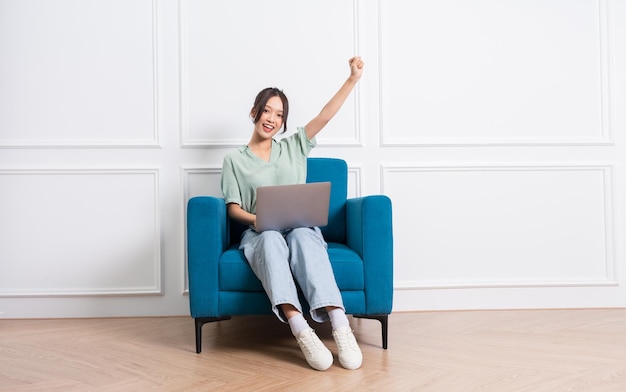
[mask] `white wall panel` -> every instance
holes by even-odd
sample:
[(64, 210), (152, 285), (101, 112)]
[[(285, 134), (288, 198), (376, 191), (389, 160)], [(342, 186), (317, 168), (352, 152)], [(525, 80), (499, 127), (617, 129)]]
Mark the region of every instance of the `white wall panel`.
[(60, 146), (157, 145), (158, 141), (156, 105), (157, 99), (155, 2), (151, 0), (128, 1), (118, 0), (57, 1), (35, 0), (27, 1), (5, 0), (0, 3), (0, 47), (2, 54), (0, 65), (0, 147), (27, 146), (41, 147)]
[(613, 248), (612, 199), (612, 168), (600, 166), (499, 166), (400, 167), (386, 166), (383, 170), (384, 191), (394, 200), (394, 216), (396, 255), (396, 288), (548, 286), (575, 285), (616, 285)]
[(582, 1), (556, 0), (511, 1), (481, 0), (469, 2), (445, 0), (426, 2), (381, 1), (381, 48), (383, 111), (383, 125), (382, 144), (389, 145), (554, 144), (610, 144), (608, 20), (606, 1), (590, 0)]
[(125, 294), (160, 294), (161, 288), (160, 234), (158, 208), (158, 173), (155, 169), (129, 170), (47, 170), (0, 170), (0, 236), (3, 240), (0, 250), (0, 296), (31, 296)]
[[(181, 97), (182, 145), (189, 147), (235, 146), (247, 143), (252, 130), (249, 114), (256, 94), (265, 87), (277, 87), (283, 90), (290, 100), (288, 131), (293, 131), (298, 126), (303, 126), (316, 115), (349, 75), (348, 59), (357, 52), (356, 41), (358, 16), (357, 1), (345, 1), (325, 0), (312, 2), (274, 1), (267, 3), (249, 0), (214, 2), (183, 0), (181, 4), (181, 70), (182, 76)], [(342, 110), (328, 127), (334, 129), (318, 139), (321, 144), (346, 145), (359, 145), (360, 138), (355, 94), (350, 97)]]

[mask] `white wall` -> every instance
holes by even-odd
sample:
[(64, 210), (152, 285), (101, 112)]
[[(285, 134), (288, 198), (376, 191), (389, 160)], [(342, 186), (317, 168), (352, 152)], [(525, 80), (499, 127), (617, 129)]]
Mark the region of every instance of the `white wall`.
[(348, 74), (347, 58), (358, 53), (366, 60), (365, 74), (354, 94), (320, 137), (314, 156), (339, 156), (350, 164), (350, 196), (384, 193), (393, 199), (395, 240), (395, 310), (584, 307), (626, 307), (626, 74), (626, 14), (626, 0), (497, 0), (389, 1), (351, 0), (293, 1), (105, 0), (0, 0), (0, 317), (77, 317), (188, 314), (185, 272), (185, 202), (191, 195), (219, 195), (220, 165), (225, 153), (248, 141), (252, 129), (248, 114), (255, 94), (266, 86), (279, 86), (291, 99), (290, 129), (307, 122), (333, 94)]

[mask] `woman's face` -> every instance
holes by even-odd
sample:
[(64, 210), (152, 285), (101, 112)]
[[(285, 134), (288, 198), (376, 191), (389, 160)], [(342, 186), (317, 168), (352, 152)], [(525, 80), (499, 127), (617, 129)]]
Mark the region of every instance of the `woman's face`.
[[(263, 139), (271, 138), (283, 127), (283, 104), (281, 100), (278, 96), (273, 96), (268, 101), (259, 119), (255, 124), (255, 132)], [(255, 118), (255, 112), (250, 114)]]

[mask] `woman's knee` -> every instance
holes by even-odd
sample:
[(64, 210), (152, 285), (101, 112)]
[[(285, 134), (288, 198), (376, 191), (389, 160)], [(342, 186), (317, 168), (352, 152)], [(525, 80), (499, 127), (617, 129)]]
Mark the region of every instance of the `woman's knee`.
[(266, 251), (274, 252), (279, 251), (288, 252), (288, 248), (287, 243), (281, 233), (277, 231), (270, 230), (259, 233), (257, 247)]
[(315, 245), (325, 247), (325, 242), (321, 233), (319, 229), (306, 227), (299, 227), (301, 228), (296, 228), (291, 231), (288, 236), (287, 241), (291, 244), (297, 243), (300, 244)]
[(249, 261), (253, 259), (257, 259), (261, 255), (278, 252), (280, 255), (288, 254), (288, 249), (286, 241), (280, 232), (275, 231), (253, 232), (251, 231), (245, 234), (240, 247), (244, 252)]
[(285, 242), (284, 238), (280, 232), (272, 230), (267, 230), (269, 231), (265, 231), (258, 233), (258, 237), (260, 242), (264, 244), (273, 243), (283, 243)]

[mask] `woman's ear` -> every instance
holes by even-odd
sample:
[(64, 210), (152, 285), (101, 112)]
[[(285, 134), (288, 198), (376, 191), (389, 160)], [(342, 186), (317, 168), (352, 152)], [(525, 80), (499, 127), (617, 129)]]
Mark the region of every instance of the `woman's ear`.
[(255, 122), (256, 114), (253, 108), (250, 113), (250, 117), (253, 123)]

